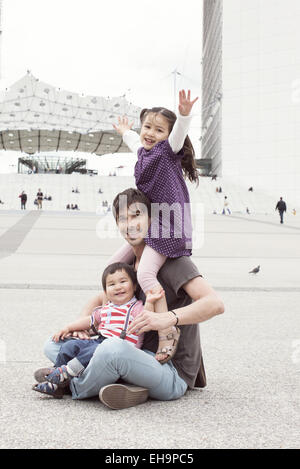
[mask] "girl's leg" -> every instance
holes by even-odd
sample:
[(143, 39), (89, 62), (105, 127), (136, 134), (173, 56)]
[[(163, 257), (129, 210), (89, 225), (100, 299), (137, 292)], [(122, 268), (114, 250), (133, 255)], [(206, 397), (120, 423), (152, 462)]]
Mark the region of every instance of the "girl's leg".
[(109, 265), (116, 262), (122, 262), (130, 264), (133, 262), (134, 258), (134, 253), (131, 246), (127, 243), (125, 243), (121, 248), (117, 250), (117, 251), (109, 260), (107, 264), (108, 265)]
[[(157, 279), (157, 275), (160, 269), (166, 261), (167, 257), (159, 253), (147, 245), (144, 250), (138, 267), (137, 276), (138, 281), (145, 294), (150, 290), (155, 291), (160, 290), (161, 286)], [(171, 359), (175, 352), (174, 339), (178, 340), (179, 336), (176, 328), (172, 327), (168, 329), (159, 331), (159, 346), (156, 355), (157, 360), (163, 363)], [(155, 312), (159, 313), (168, 311), (168, 306), (164, 296), (155, 303)], [(169, 353), (166, 353), (167, 349)]]
[[(155, 291), (159, 290), (161, 286), (157, 279), (157, 276), (160, 269), (164, 264), (167, 258), (167, 257), (159, 253), (152, 248), (146, 245), (142, 254), (139, 264), (137, 272), (137, 278), (138, 282), (145, 294), (150, 290)], [(155, 312), (164, 312), (168, 311), (168, 307), (166, 302), (165, 297), (163, 297), (155, 303)]]

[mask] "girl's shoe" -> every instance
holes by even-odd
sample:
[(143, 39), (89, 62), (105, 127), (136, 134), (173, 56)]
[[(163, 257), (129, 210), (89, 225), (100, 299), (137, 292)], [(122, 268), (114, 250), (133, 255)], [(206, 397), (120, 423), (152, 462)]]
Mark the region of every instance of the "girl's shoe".
[(40, 383), (33, 385), (32, 390), (45, 394), (49, 395), (56, 399), (62, 399), (64, 394), (64, 392), (63, 388), (58, 387), (58, 386), (48, 382), (42, 382), (44, 383)]
[[(162, 364), (164, 364), (171, 360), (174, 356), (176, 352), (180, 335), (180, 328), (173, 326), (172, 328), (167, 330), (161, 331), (161, 333), (166, 335), (159, 335), (159, 347), (156, 353), (156, 359)], [(160, 354), (168, 355), (168, 356), (160, 361), (157, 356)]]
[(54, 370), (49, 374), (45, 377), (47, 381), (58, 386), (59, 387), (64, 387), (68, 385), (72, 376), (68, 373), (66, 365), (62, 365), (61, 367), (54, 368)]

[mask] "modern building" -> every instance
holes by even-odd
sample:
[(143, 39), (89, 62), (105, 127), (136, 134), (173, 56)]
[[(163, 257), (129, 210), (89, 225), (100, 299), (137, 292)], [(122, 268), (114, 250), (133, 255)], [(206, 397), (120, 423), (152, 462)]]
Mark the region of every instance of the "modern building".
[(276, 197), (282, 196), (287, 202), (289, 207), (300, 206), (300, 13), (300, 0), (208, 0), (204, 0), (203, 30), (203, 103), (204, 109), (216, 92), (221, 92), (221, 104), (213, 116), (209, 111), (203, 111), (202, 158), (212, 160), (211, 168), (212, 172), (234, 180), (249, 187), (259, 187)]
[(221, 108), (222, 78), (222, 0), (203, 0), (203, 45), (202, 68), (202, 128), (201, 143), (202, 151), (201, 160), (198, 160), (198, 164), (203, 170), (204, 174), (216, 174), (220, 175), (222, 171), (222, 152), (221, 148), (222, 138), (222, 112)]
[[(124, 143), (122, 138), (113, 128), (113, 123), (117, 122), (118, 117), (126, 114), (136, 130), (139, 126), (139, 120), (140, 108), (127, 101), (125, 96), (113, 97), (85, 96), (66, 90), (60, 89), (39, 80), (28, 71), (25, 76), (5, 90), (0, 99), (0, 156), (9, 152), (13, 155), (18, 153), (23, 161), (32, 159), (32, 155), (51, 155), (54, 151), (59, 159), (60, 153), (66, 158), (66, 153), (70, 153), (70, 158), (75, 158), (79, 154), (81, 159), (83, 154), (100, 156), (105, 154), (120, 153), (128, 153), (129, 149)], [(53, 166), (49, 162), (51, 158), (48, 158), (49, 168)]]

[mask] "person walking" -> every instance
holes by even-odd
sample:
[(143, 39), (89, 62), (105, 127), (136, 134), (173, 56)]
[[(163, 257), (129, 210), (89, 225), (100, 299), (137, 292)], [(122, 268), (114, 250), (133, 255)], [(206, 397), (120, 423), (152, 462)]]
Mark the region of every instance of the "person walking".
[(226, 209), (228, 213), (230, 216), (231, 212), (229, 208), (229, 203), (226, 195), (224, 198), (224, 204), (222, 214), (225, 215), (226, 213)]
[(39, 187), (37, 194), (36, 193), (37, 201), (37, 207), (38, 209), (42, 209), (43, 193)]
[(280, 223), (283, 224), (283, 215), (285, 211), (286, 213), (287, 208), (286, 204), (282, 197), (280, 197), (280, 199), (277, 203), (276, 208), (275, 206), (275, 211), (278, 210), (280, 217)]
[(21, 210), (26, 210), (27, 194), (26, 195), (25, 191), (21, 191), (23, 192), (19, 195), (19, 197), (21, 200)]

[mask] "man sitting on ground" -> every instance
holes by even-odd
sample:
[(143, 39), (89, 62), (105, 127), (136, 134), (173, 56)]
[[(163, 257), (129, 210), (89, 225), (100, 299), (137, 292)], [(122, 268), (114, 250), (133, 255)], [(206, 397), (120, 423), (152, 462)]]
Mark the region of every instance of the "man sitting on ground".
[[(128, 329), (128, 333), (134, 332), (145, 333), (143, 350), (136, 349), (123, 340), (112, 338), (107, 339), (97, 347), (89, 364), (82, 374), (71, 381), (70, 388), (73, 399), (83, 399), (98, 395), (102, 403), (113, 409), (122, 409), (145, 402), (148, 397), (160, 400), (169, 400), (181, 398), (189, 388), (206, 387), (206, 379), (201, 349), (199, 328), (198, 324), (224, 312), (224, 306), (217, 294), (203, 278), (189, 257), (184, 256), (176, 259), (168, 259), (159, 272), (158, 279), (164, 290), (169, 310), (159, 314), (144, 310)], [(131, 245), (135, 255), (134, 269), (137, 269), (145, 244), (144, 240), (150, 225), (151, 204), (143, 193), (135, 189), (128, 189), (117, 196), (113, 203), (114, 213), (119, 230), (126, 241)], [(179, 326), (181, 333), (177, 349), (172, 360), (162, 365), (154, 358), (158, 343), (157, 331), (175, 325)], [(49, 340), (45, 346), (45, 354), (54, 363), (62, 343)], [(103, 296), (101, 292), (90, 300), (83, 310), (81, 315), (91, 315), (94, 308), (102, 304)], [(40, 369), (34, 374), (37, 381), (45, 381), (45, 377), (52, 369)], [(120, 196), (126, 196), (127, 203), (125, 208), (120, 202)], [(144, 302), (143, 292), (139, 291), (136, 296)], [(85, 332), (74, 333), (81, 338), (85, 337)], [(120, 384), (119, 379), (125, 384)]]

